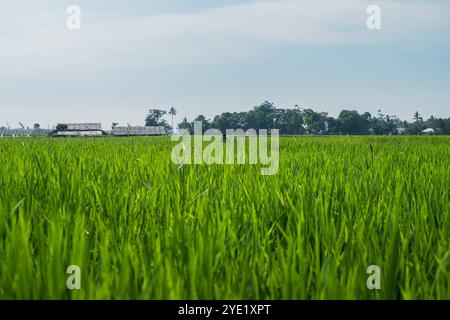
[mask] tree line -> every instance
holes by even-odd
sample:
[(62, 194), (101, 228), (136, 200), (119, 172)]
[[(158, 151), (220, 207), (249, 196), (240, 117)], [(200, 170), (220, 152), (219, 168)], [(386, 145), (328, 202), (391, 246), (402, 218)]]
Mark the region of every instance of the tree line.
[[(419, 112), (415, 112), (413, 122), (403, 121), (394, 115), (386, 115), (380, 109), (375, 116), (368, 112), (360, 113), (355, 110), (342, 110), (337, 118), (330, 116), (325, 112), (317, 112), (309, 108), (302, 108), (298, 106), (291, 108), (276, 108), (274, 104), (267, 101), (247, 112), (225, 112), (216, 116), (212, 120), (200, 115), (190, 122), (186, 117), (177, 125), (177, 129), (186, 129), (193, 133), (193, 121), (203, 121), (203, 130), (214, 128), (223, 132), (227, 129), (280, 129), (280, 134), (289, 135), (379, 135), (416, 135), (429, 128), (433, 129), (435, 134), (450, 135), (450, 118), (437, 118), (432, 116), (428, 119), (423, 119)], [(173, 127), (173, 117), (177, 114), (176, 110), (172, 107), (169, 112), (157, 109), (150, 109), (146, 119), (146, 126), (164, 126), (169, 132)], [(168, 114), (172, 116), (172, 125), (171, 127), (163, 117)]]

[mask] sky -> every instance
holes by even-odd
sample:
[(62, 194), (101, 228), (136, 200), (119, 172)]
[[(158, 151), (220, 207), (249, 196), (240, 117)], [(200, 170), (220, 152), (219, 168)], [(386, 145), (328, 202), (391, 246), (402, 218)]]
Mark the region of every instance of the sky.
[[(176, 123), (185, 117), (192, 119), (201, 113), (209, 119), (223, 112), (246, 111), (267, 100), (279, 107), (288, 108), (296, 105), (326, 112), (336, 117), (343, 108), (376, 114), (380, 108), (386, 114), (396, 115), (405, 120), (411, 120), (416, 110), (424, 116), (450, 117), (450, 0), (207, 0), (0, 0), (0, 126), (17, 127), (19, 121), (29, 127), (38, 122), (44, 128), (63, 122), (101, 122), (107, 130), (113, 121), (121, 124), (142, 125), (149, 108), (168, 109), (172, 106), (177, 109)], [(81, 8), (81, 29), (69, 31), (67, 27), (67, 8), (71, 4)], [(381, 8), (381, 30), (368, 30), (366, 23), (369, 16), (366, 11), (371, 4)]]

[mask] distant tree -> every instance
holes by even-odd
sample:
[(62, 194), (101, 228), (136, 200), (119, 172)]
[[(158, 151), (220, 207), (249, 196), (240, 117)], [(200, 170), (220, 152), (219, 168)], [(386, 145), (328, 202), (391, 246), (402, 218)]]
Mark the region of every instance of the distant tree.
[[(285, 109), (277, 108), (271, 103), (267, 101), (247, 112), (225, 112), (214, 117), (213, 121), (208, 120), (202, 115), (198, 116), (195, 120), (203, 122), (203, 129), (215, 128), (220, 129), (223, 133), (227, 129), (270, 129), (275, 128), (280, 129), (280, 134), (299, 134), (332, 135), (337, 134), (360, 135), (372, 134), (379, 135), (414, 134), (418, 134), (427, 127), (433, 128), (439, 134), (450, 134), (450, 118), (446, 119), (441, 119), (433, 117), (425, 121), (417, 111), (414, 115), (414, 122), (401, 121), (396, 115), (385, 115), (380, 109), (375, 117), (368, 112), (360, 114), (355, 110), (342, 110), (337, 118), (332, 117), (324, 112), (317, 112), (312, 109), (303, 109), (296, 106), (291, 109)], [(183, 128), (193, 132), (193, 123), (184, 118), (182, 123), (178, 124), (178, 128)]]
[(313, 125), (313, 119), (308, 115), (304, 115), (303, 120), (304, 125), (306, 130), (306, 133), (309, 134), (311, 133), (311, 129)]
[(166, 121), (162, 118), (168, 113), (166, 111), (158, 109), (149, 109), (147, 116), (145, 120), (145, 125), (148, 126), (158, 126), (165, 122)]
[(318, 113), (311, 109), (304, 109), (303, 112), (303, 121), (306, 128), (308, 134), (313, 134), (317, 135), (325, 133), (327, 129), (327, 122), (326, 122), (328, 115), (327, 113)]
[(277, 111), (273, 104), (267, 101), (256, 107), (248, 113), (252, 115), (250, 118), (253, 123), (247, 123), (248, 128), (259, 129), (271, 129), (275, 127), (277, 115)]
[(171, 127), (168, 125), (167, 121), (163, 118), (167, 113), (166, 111), (158, 109), (149, 109), (147, 116), (145, 120), (145, 126), (160, 126), (164, 127), (166, 132), (167, 132), (171, 131)]
[(337, 119), (338, 125), (338, 131), (343, 134), (356, 135), (363, 135), (369, 133), (370, 124), (368, 120), (365, 116), (361, 116), (357, 111), (353, 110), (351, 111), (347, 110), (343, 110)]
[(40, 124), (39, 123), (35, 123), (33, 126), (34, 130), (36, 130), (40, 129)]
[(190, 123), (186, 117), (184, 118), (183, 118), (182, 122), (178, 124), (178, 129), (181, 129), (188, 130), (190, 134), (193, 134), (193, 127), (191, 121)]
[(201, 122), (205, 122), (206, 121), (206, 117), (202, 115), (197, 116), (194, 120), (195, 121)]
[(450, 118), (448, 119), (436, 118), (432, 116), (426, 121), (426, 127), (433, 128), (436, 132), (437, 134), (448, 135), (450, 134)]
[(414, 119), (415, 123), (422, 123), (423, 121), (423, 119), (418, 111), (417, 110), (414, 114)]
[(223, 133), (227, 129), (247, 129), (251, 128), (256, 130), (261, 129), (271, 129), (281, 124), (283, 111), (275, 108), (272, 103), (266, 101), (259, 106), (255, 106), (251, 111), (247, 112), (232, 113), (228, 112), (223, 113), (215, 117), (211, 123), (210, 121), (210, 127), (220, 129)]
[(213, 127), (218, 129), (224, 132), (228, 129), (235, 129), (239, 128), (239, 123), (237, 120), (236, 113), (232, 114), (234, 113), (225, 112), (220, 115), (215, 117), (213, 121)]
[(439, 119), (441, 120), (440, 123), (441, 134), (450, 135), (450, 118), (446, 118), (448, 119)]
[(325, 133), (329, 135), (334, 135), (338, 134), (338, 124), (337, 120), (333, 117), (327, 117), (325, 121), (326, 121), (326, 129)]
[(281, 134), (289, 134), (294, 135), (299, 134), (303, 134), (305, 131), (303, 127), (303, 121), (302, 112), (298, 107), (293, 109), (286, 109), (280, 110), (279, 115), (279, 119), (277, 122), (277, 126), (280, 130)]
[(370, 129), (373, 134), (380, 135), (396, 135), (399, 133), (399, 129), (403, 124), (397, 116), (392, 116), (383, 114), (381, 110), (378, 110), (377, 117), (373, 117), (368, 118), (370, 125)]
[(56, 130), (63, 131), (63, 130), (67, 130), (68, 128), (67, 124), (57, 124), (56, 126)]
[(211, 128), (211, 121), (207, 119), (206, 118), (206, 117), (202, 115), (198, 115), (193, 121), (202, 122), (203, 133), (207, 130)]
[(426, 123), (424, 123), (423, 119), (418, 111), (416, 111), (413, 117), (414, 121), (413, 123), (409, 123), (406, 129), (406, 133), (410, 135), (417, 135), (421, 133), (425, 128), (426, 130)]
[(172, 129), (174, 129), (174, 116), (178, 115), (177, 114), (177, 110), (173, 107), (171, 107), (169, 111), (169, 115), (171, 115), (172, 119)]

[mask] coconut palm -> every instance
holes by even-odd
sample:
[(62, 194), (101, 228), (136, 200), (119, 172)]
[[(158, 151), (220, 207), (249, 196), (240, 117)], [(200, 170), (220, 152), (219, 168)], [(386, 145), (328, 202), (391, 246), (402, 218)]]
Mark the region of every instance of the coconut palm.
[(174, 132), (174, 116), (176, 116), (177, 112), (175, 108), (173, 107), (171, 107), (169, 111), (169, 115), (171, 115), (172, 119), (172, 129)]

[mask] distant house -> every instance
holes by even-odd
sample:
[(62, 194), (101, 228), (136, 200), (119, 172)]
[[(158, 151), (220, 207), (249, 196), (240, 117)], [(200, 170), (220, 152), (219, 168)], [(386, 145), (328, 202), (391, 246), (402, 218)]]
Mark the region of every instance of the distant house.
[(0, 137), (23, 137), (30, 136), (30, 134), (31, 130), (27, 129), (19, 128), (1, 128), (0, 131)]
[(49, 134), (53, 137), (94, 137), (101, 136), (106, 134), (102, 129), (101, 123), (69, 123), (65, 124), (63, 123), (57, 125), (55, 130)]
[(33, 137), (47, 137), (51, 134), (52, 130), (46, 129), (34, 129), (30, 132), (30, 136)]
[(148, 127), (138, 126), (129, 126), (127, 127), (114, 127), (112, 130), (113, 137), (114, 136), (160, 136), (165, 134), (165, 129), (163, 126), (153, 127), (152, 126)]
[(14, 129), (10, 128), (0, 128), (0, 137), (47, 137), (51, 131), (46, 129), (40, 129), (22, 128), (18, 128)]
[(422, 134), (431, 135), (435, 133), (435, 130), (431, 128), (428, 128), (426, 129), (421, 132)]

